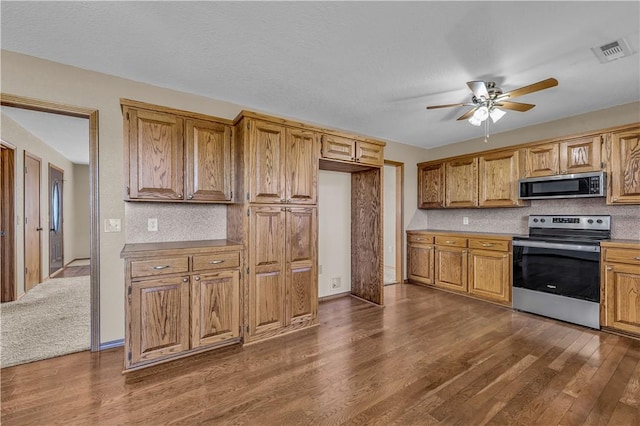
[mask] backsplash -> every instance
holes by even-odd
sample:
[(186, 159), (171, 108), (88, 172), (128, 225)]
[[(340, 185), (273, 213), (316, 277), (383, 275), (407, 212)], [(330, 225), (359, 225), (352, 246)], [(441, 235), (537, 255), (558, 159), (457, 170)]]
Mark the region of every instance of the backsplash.
[[(604, 198), (585, 198), (582, 199), (531, 200), (531, 206), (519, 208), (459, 209), (426, 210), (427, 214), (426, 226), (416, 226), (424, 224), (424, 220), (419, 220), (415, 225), (413, 220), (407, 229), (422, 229), (485, 232), (507, 233), (514, 234), (528, 234), (528, 228), (527, 222), (529, 214), (590, 215), (612, 215), (612, 238), (640, 240), (640, 206), (606, 206)], [(466, 215), (469, 219), (469, 225), (463, 225), (463, 219)]]
[[(201, 204), (128, 202), (125, 206), (125, 223), (124, 230), (126, 243), (166, 242), (175, 241), (186, 241), (216, 239), (226, 239), (226, 205)], [(147, 223), (149, 218), (157, 218), (158, 224), (158, 232), (147, 231)]]

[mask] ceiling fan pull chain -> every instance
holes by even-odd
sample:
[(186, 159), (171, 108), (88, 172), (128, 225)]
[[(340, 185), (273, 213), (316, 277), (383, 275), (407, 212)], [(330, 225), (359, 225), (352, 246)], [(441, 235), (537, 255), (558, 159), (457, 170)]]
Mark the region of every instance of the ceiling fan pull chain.
[(484, 121), (485, 125), (485, 135), (484, 142), (487, 143), (490, 135), (489, 134), (489, 121), (488, 119)]

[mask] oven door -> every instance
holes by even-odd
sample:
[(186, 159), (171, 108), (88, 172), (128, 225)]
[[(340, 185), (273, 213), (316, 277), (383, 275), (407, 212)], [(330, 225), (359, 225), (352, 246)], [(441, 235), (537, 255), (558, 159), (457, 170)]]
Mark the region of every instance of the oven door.
[(599, 245), (563, 243), (527, 240), (513, 240), (513, 286), (527, 289), (595, 302), (600, 302), (600, 249)]

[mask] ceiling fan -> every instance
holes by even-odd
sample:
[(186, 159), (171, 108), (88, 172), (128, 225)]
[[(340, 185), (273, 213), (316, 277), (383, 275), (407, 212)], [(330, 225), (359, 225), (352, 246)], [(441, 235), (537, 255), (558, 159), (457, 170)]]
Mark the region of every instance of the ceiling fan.
[[(428, 109), (435, 109), (451, 107), (472, 106), (473, 108), (462, 115), (456, 120), (463, 120), (467, 119), (472, 125), (479, 126), (490, 117), (494, 123), (505, 115), (507, 110), (522, 112), (532, 109), (535, 105), (527, 103), (513, 102), (510, 99), (553, 87), (558, 85), (558, 81), (554, 78), (549, 78), (508, 92), (504, 92), (494, 82), (476, 81), (471, 81), (467, 83), (473, 94), (470, 102), (463, 103), (429, 106), (425, 107)], [(485, 142), (488, 135), (488, 129), (485, 133)]]

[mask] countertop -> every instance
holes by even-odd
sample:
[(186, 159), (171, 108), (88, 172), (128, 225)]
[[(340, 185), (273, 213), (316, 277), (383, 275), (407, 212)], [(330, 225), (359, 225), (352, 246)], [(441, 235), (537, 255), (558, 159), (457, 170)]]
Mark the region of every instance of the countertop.
[(242, 250), (243, 245), (235, 241), (224, 239), (216, 239), (214, 240), (180, 241), (170, 242), (144, 243), (136, 243), (126, 244), (123, 248), (120, 254), (120, 258), (129, 258), (147, 255), (151, 252), (161, 255), (170, 255), (177, 251), (183, 254), (190, 254), (197, 253), (214, 249), (221, 250), (229, 249)]
[(510, 239), (517, 236), (527, 236), (527, 235), (507, 233), (475, 232), (477, 231), (464, 231), (442, 230), (420, 229), (411, 229), (406, 232), (415, 232), (426, 233), (434, 235), (455, 235), (464, 237), (475, 238), (481, 237), (490, 238), (506, 239)]

